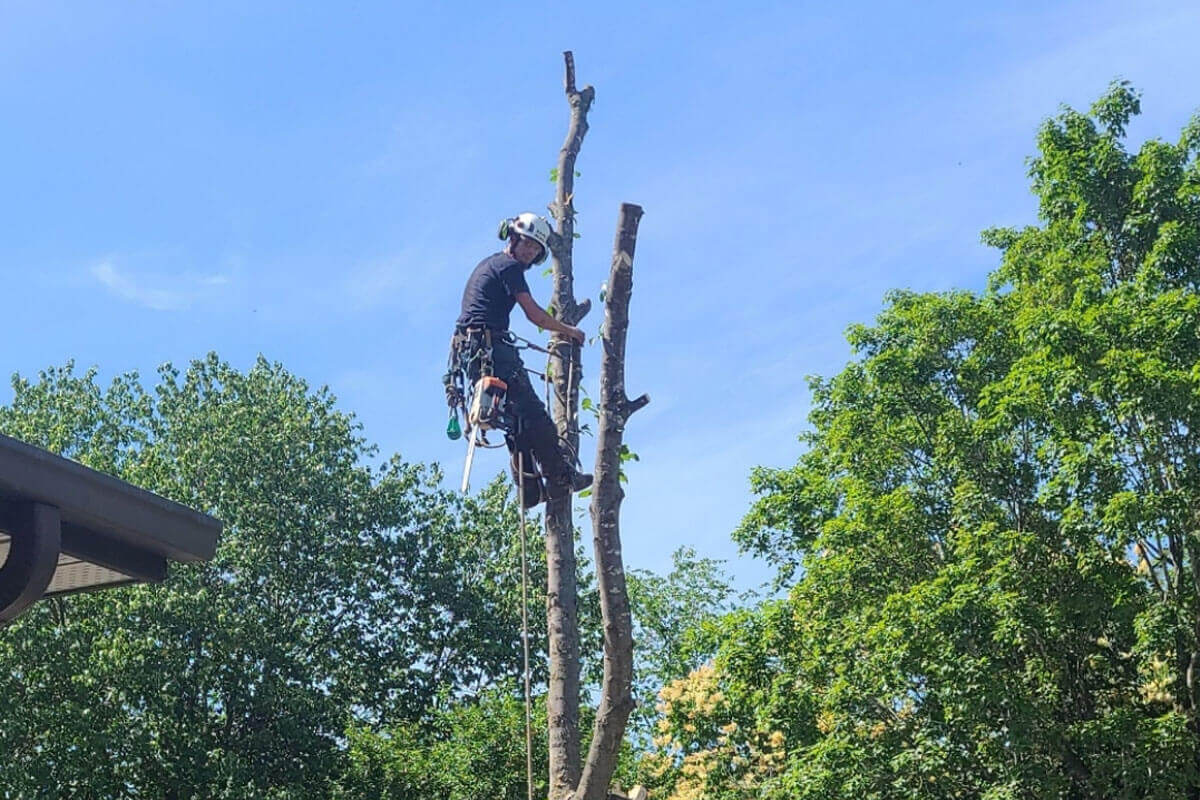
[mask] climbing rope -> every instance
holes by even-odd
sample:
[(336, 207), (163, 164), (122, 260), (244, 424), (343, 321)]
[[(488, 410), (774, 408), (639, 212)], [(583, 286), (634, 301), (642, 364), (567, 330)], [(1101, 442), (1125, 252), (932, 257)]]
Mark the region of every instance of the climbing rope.
[[(468, 462), (464, 475), (463, 487), (466, 492), (466, 475), (469, 471), (471, 455), (475, 446), (495, 447), (482, 438), (482, 433), (472, 430), (468, 413), (472, 384), (471, 378), (473, 362), (479, 358), (480, 373), (490, 373), (491, 339), (486, 335), (480, 346), (459, 348), (453, 344), (446, 374), (443, 379), (452, 414), (446, 432), (451, 439), (457, 439), (460, 435), (456, 412), (461, 408), (466, 424), (465, 434), (470, 437), (471, 447), (468, 451)], [(530, 636), (528, 612), (529, 584), (529, 558), (524, 483), (524, 450), (517, 449), (517, 496), (521, 545), (521, 609), (527, 785), (527, 799), (534, 800), (532, 704), (532, 679), (530, 663)], [(575, 360), (510, 333), (506, 337), (517, 349), (531, 349), (568, 363), (566, 391), (569, 395), (574, 379)], [(527, 372), (544, 380), (547, 410), (551, 405), (551, 373), (548, 359), (546, 373), (540, 373), (526, 368)], [(568, 405), (564, 400), (563, 406), (568, 408), (567, 429), (579, 434)], [(557, 342), (550, 346), (556, 350), (568, 342)], [(571, 452), (571, 457), (578, 463), (578, 452)]]
[(517, 489), (520, 524), (522, 573), (522, 628), (524, 680), (527, 786), (528, 800), (533, 800), (532, 733), (532, 715), (528, 605), (528, 590), (529, 576), (526, 525), (526, 512), (524, 500), (524, 454), (518, 451), (518, 474)]

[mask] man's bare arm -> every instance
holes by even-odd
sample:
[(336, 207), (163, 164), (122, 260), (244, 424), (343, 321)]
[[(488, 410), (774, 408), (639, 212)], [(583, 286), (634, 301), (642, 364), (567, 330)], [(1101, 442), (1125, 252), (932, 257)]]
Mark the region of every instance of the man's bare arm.
[(538, 327), (560, 333), (582, 344), (586, 335), (578, 328), (562, 323), (542, 309), (529, 293), (523, 292), (515, 295), (515, 299), (524, 312), (528, 320)]

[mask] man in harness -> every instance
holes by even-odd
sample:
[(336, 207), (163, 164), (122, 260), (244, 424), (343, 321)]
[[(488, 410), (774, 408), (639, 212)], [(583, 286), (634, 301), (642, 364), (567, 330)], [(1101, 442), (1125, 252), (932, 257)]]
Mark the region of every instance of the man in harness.
[[(533, 265), (543, 263), (549, 254), (550, 225), (544, 218), (527, 212), (501, 224), (501, 238), (508, 239), (505, 249), (482, 260), (467, 281), (451, 347), (452, 369), (466, 357), (470, 381), (478, 380), (482, 370), (490, 369), (492, 375), (507, 383), (506, 402), (516, 425), (504, 437), (511, 454), (514, 479), (523, 483), (526, 507), (588, 488), (593, 476), (576, 471), (574, 458), (560, 443), (557, 428), (531, 383), (509, 331), (510, 313), (517, 304), (531, 323), (582, 344), (586, 335), (578, 328), (564, 324), (549, 314), (532, 298), (524, 273)], [(518, 453), (523, 455), (525, 475), (518, 475)], [(490, 349), (490, 365), (485, 363)]]

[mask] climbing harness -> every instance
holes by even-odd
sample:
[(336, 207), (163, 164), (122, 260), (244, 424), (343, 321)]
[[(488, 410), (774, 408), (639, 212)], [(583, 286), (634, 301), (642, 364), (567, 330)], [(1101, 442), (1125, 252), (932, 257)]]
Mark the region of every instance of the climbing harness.
[[(447, 371), (442, 378), (450, 414), (446, 429), (447, 437), (454, 440), (467, 436), (467, 452), (460, 491), (467, 492), (476, 448), (494, 449), (509, 444), (521, 433), (519, 421), (507, 402), (508, 384), (494, 374), (493, 351), (493, 337), (500, 337), (501, 341), (517, 350), (531, 350), (544, 354), (550, 359), (566, 360), (568, 364), (568, 382), (574, 378), (573, 360), (510, 332), (499, 333), (486, 328), (458, 328), (451, 340)], [(542, 372), (525, 367), (527, 373), (541, 378), (545, 383), (546, 407), (550, 408), (551, 378), (550, 369)], [(529, 474), (514, 461), (520, 484), (527, 478), (541, 480), (541, 475), (531, 463)], [(487, 432), (501, 430), (506, 442), (493, 444), (487, 439)], [(560, 438), (559, 443), (574, 463), (578, 463), (577, 451)], [(559, 342), (551, 345), (555, 350), (566, 342)]]
[[(442, 378), (451, 415), (446, 429), (448, 437), (455, 440), (466, 434), (468, 447), (462, 482), (462, 492), (468, 491), (470, 473), (476, 447), (494, 448), (502, 445), (488, 443), (486, 431), (499, 429), (507, 434), (515, 428), (515, 421), (507, 412), (505, 401), (508, 384), (493, 375), (492, 352), (492, 331), (485, 328), (465, 328), (457, 330), (451, 342), (448, 370)], [(458, 424), (461, 411), (463, 424)]]

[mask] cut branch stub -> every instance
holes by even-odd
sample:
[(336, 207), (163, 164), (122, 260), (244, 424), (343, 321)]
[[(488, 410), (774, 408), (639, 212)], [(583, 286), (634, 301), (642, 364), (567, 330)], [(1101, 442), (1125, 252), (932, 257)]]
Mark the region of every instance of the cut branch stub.
[(574, 94), (576, 90), (575, 69), (574, 59), (572, 51), (564, 51), (563, 55), (565, 64), (565, 78), (564, 82), (565, 90), (568, 95)]
[(642, 408), (650, 402), (649, 394), (644, 394), (633, 400), (627, 400), (621, 414), (626, 420), (634, 413)]

